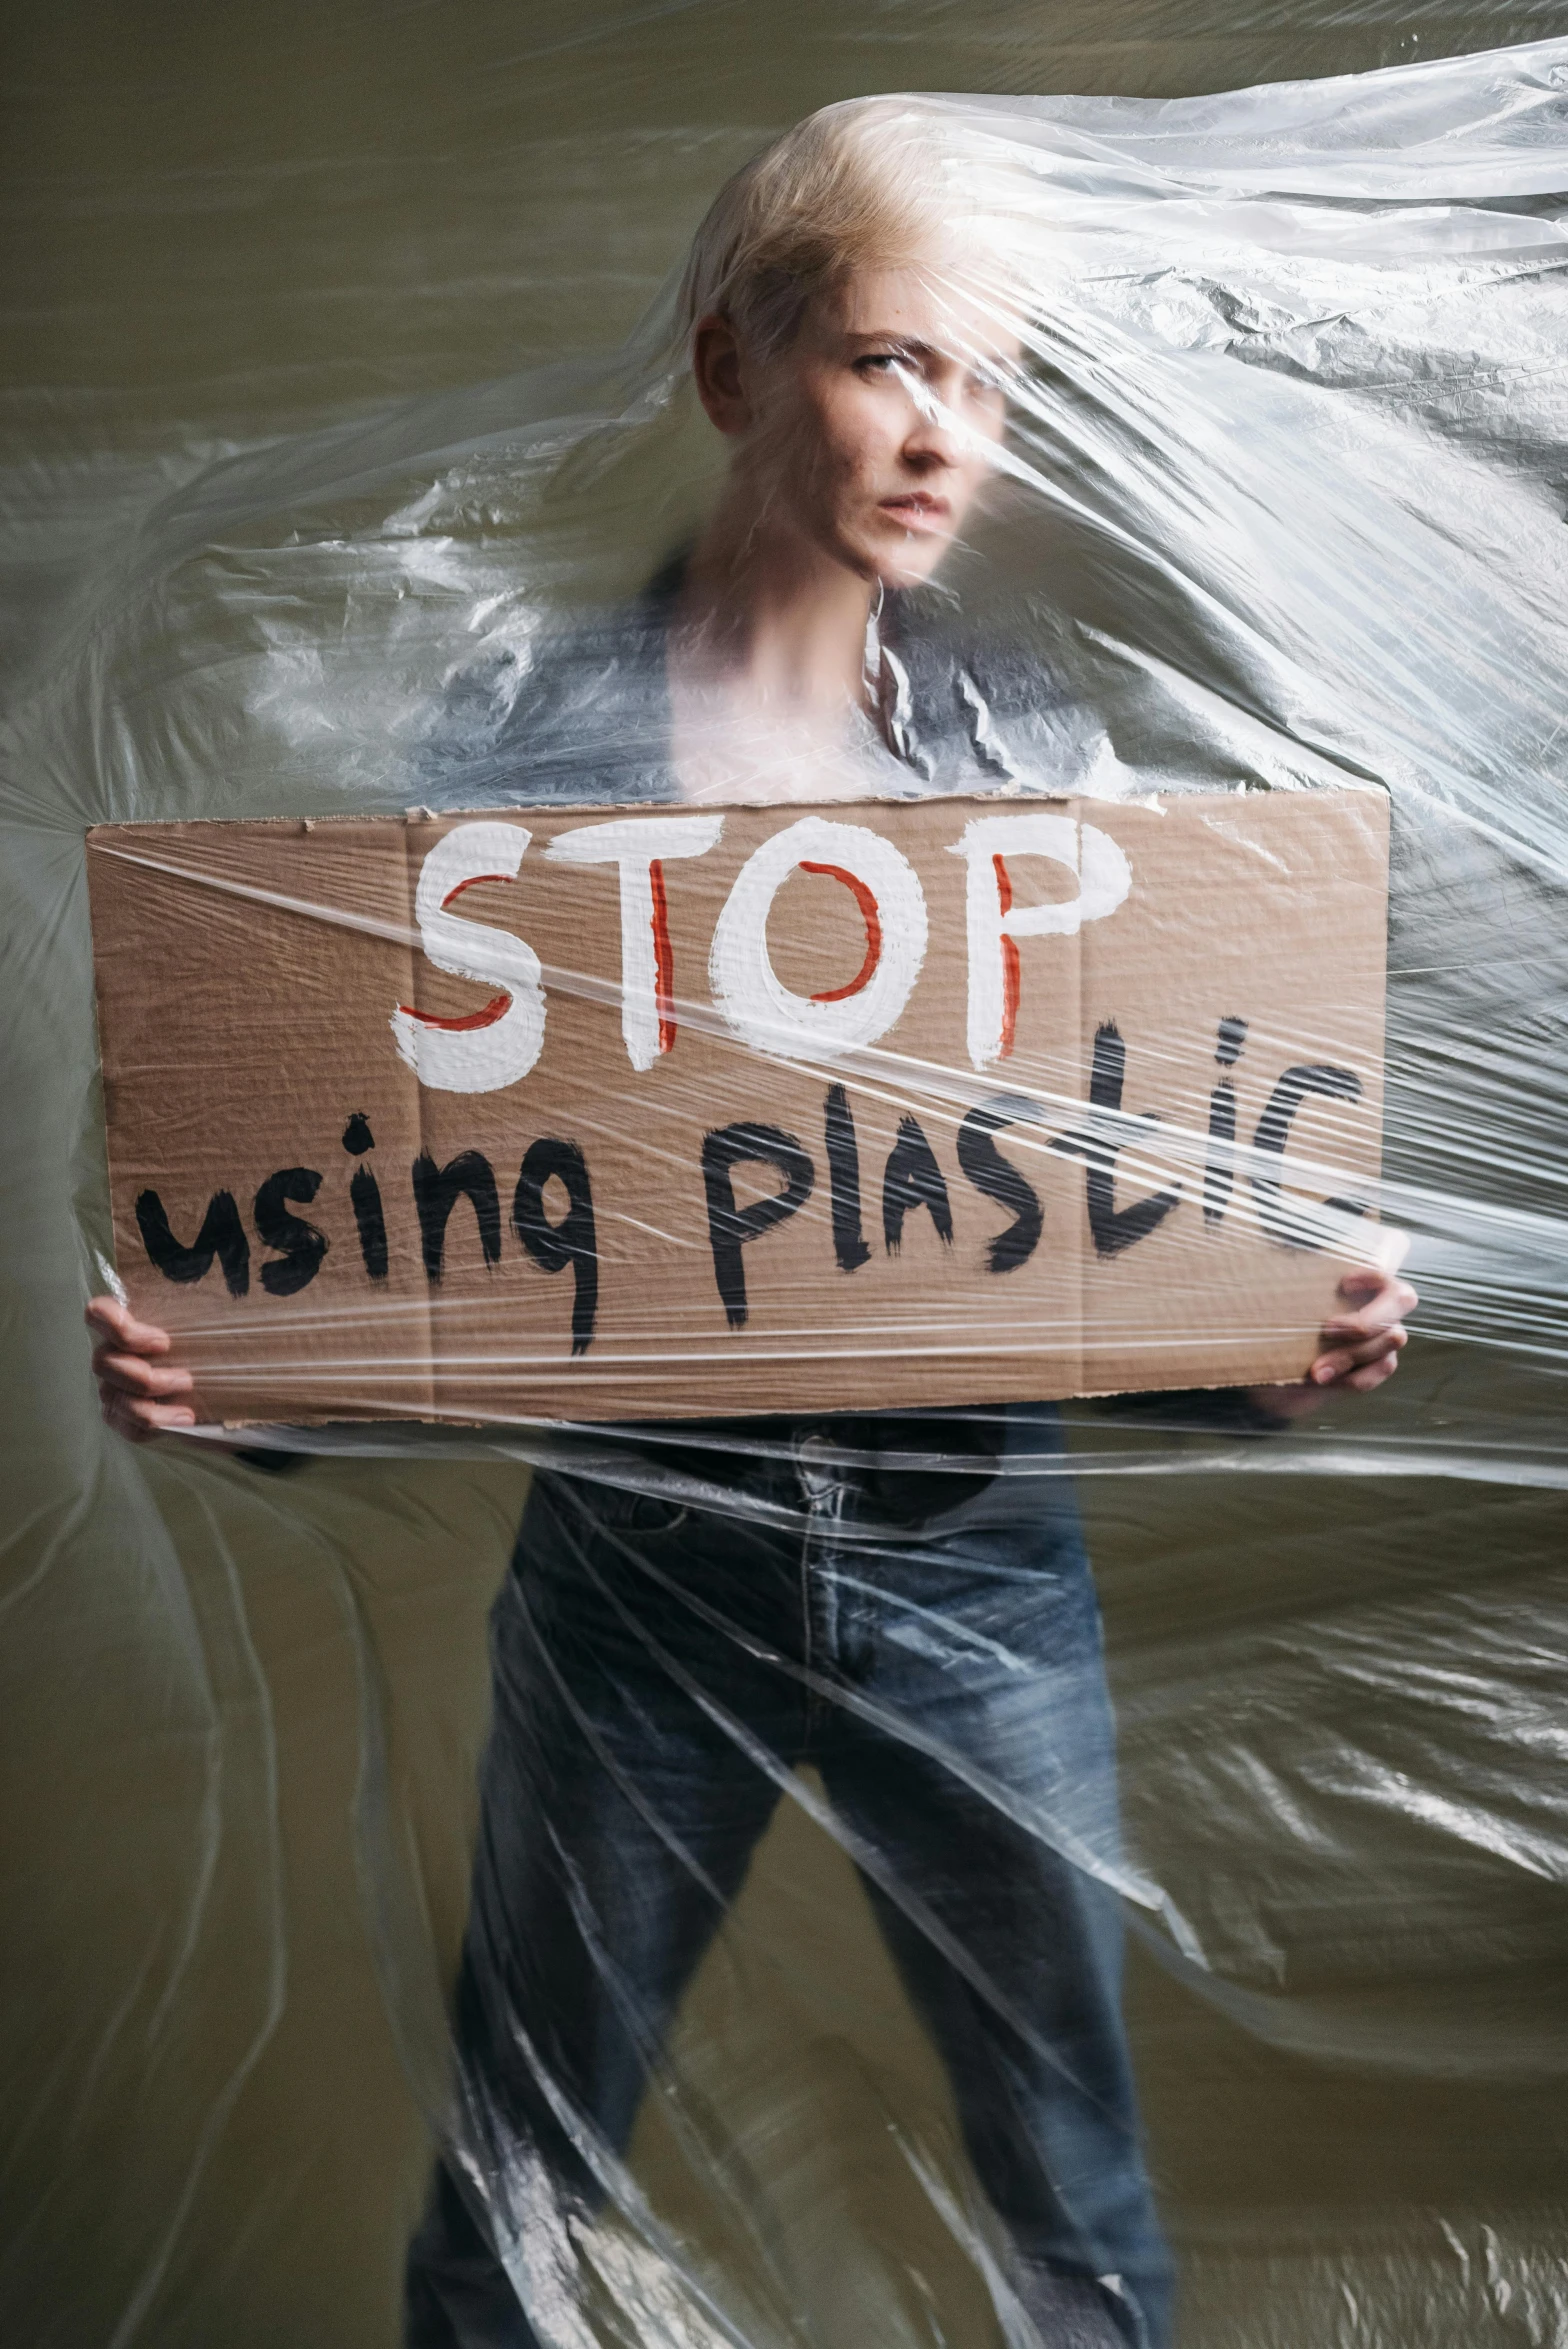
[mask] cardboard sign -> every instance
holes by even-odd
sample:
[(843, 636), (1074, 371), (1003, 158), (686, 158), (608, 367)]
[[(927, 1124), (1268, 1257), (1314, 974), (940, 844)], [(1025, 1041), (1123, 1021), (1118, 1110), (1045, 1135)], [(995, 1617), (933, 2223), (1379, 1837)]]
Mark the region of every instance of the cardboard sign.
[(204, 1417), (233, 1423), (366, 1417), (614, 1419), (940, 1405), (1301, 1377), (1379, 1168), (1387, 845), (1385, 799), (1354, 793), (1182, 797), (1134, 804), (982, 798), (755, 808), (509, 809), (469, 817), (103, 826), (87, 839), (118, 1268), (137, 1312), (172, 1329)]

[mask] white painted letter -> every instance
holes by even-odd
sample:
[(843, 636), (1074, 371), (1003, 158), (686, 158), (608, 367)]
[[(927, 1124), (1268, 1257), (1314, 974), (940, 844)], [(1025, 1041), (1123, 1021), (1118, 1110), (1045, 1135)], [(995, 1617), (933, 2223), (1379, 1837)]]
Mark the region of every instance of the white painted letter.
[(561, 833), (545, 851), (547, 858), (579, 865), (614, 861), (619, 867), (622, 941), (622, 1032), (631, 1063), (639, 1071), (650, 1069), (657, 1055), (672, 1049), (676, 1034), (673, 959), (668, 930), (662, 865), (667, 859), (699, 856), (717, 844), (724, 826), (721, 816), (668, 816), (609, 820)]
[[(980, 818), (969, 822), (950, 852), (967, 859), (968, 1001), (967, 1046), (973, 1066), (978, 1070), (1012, 1052), (1020, 986), (1018, 938), (1077, 933), (1085, 922), (1109, 915), (1128, 897), (1131, 868), (1121, 848), (1105, 832), (1065, 815), (1037, 813)], [(1078, 876), (1079, 893), (1070, 900), (1014, 909), (1007, 858), (1025, 855), (1046, 856)]]
[[(710, 959), (710, 979), (715, 1003), (734, 1030), (756, 1048), (777, 1055), (825, 1060), (877, 1040), (897, 1022), (909, 998), (924, 961), (928, 937), (928, 911), (917, 874), (893, 843), (866, 827), (811, 817), (802, 818), (764, 842), (742, 867), (716, 925)], [(854, 894), (866, 927), (866, 956), (860, 972), (850, 985), (807, 998), (786, 989), (777, 978), (767, 950), (766, 923), (775, 894), (797, 866), (836, 878)]]
[(477, 821), (461, 824), (443, 836), (424, 859), (415, 895), (415, 913), (426, 958), (441, 970), (502, 990), (484, 1008), (463, 1017), (444, 1018), (407, 1005), (397, 1005), (390, 1021), (399, 1053), (428, 1088), (470, 1093), (495, 1090), (517, 1082), (536, 1065), (544, 1040), (545, 1003), (538, 957), (525, 941), (506, 931), (472, 921), (448, 910), (462, 892), (481, 880), (514, 880), (531, 834), (526, 827), (503, 821)]

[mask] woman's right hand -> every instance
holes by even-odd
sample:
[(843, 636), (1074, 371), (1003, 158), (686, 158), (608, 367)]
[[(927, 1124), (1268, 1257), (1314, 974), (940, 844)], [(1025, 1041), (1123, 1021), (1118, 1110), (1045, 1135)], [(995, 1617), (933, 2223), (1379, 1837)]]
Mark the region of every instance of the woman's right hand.
[(162, 1431), (195, 1426), (196, 1412), (183, 1398), (194, 1392), (192, 1373), (168, 1361), (172, 1340), (164, 1329), (138, 1321), (128, 1308), (107, 1295), (94, 1298), (86, 1308), (85, 1321), (97, 1340), (92, 1359), (104, 1422), (132, 1442), (146, 1442)]

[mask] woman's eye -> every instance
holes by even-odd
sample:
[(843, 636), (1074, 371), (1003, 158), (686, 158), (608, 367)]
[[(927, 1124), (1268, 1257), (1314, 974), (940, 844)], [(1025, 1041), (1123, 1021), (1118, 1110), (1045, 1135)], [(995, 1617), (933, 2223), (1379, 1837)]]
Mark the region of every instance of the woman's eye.
[(856, 371), (865, 374), (888, 375), (899, 365), (899, 354), (890, 352), (865, 354), (855, 362)]

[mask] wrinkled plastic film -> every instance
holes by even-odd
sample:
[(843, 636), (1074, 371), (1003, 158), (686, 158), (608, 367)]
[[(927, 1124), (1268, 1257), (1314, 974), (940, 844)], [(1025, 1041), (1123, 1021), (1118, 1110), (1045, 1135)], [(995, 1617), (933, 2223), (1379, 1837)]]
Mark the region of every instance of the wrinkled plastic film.
[[(1124, 795), (1162, 787), (1367, 781), (1389, 789), (1397, 804), (1387, 1220), (1429, 1235), (1426, 1324), (1465, 1319), (1466, 1265), (1485, 1229), (1493, 1344), (1503, 1257), (1526, 1292), (1502, 1306), (1528, 1356), (1531, 1278), (1556, 1253), (1504, 1138), (1515, 1116), (1512, 1089), (1474, 1120), (1457, 1121), (1434, 1043), (1475, 981), (1470, 955), (1406, 962), (1405, 926), (1431, 891), (1455, 918), (1440, 861), (1461, 851), (1543, 879), (1553, 869), (1548, 787), (1531, 781), (1551, 732), (1550, 621), (1531, 566), (1490, 561), (1501, 528), (1552, 576), (1552, 520), (1528, 470), (1528, 445), (1546, 446), (1550, 370), (1529, 358), (1549, 348), (1557, 225), (1547, 206), (1500, 210), (1499, 180), (1512, 169), (1522, 205), (1552, 173), (1544, 100), (1441, 159), (1371, 94), (1334, 122), (1334, 196), (1324, 199), (1320, 158), (1250, 173), (1245, 102), (1204, 152), (1223, 202), (1195, 163), (1154, 170), (1155, 140), (1097, 141), (1063, 102), (947, 102), (938, 143), (993, 265), (977, 311), (1024, 342), (992, 511), (943, 581), (971, 636), (1002, 641), (1000, 722), (966, 670), (968, 739), (910, 748), (901, 776), (872, 754), (845, 791), (941, 783)], [(240, 762), (268, 762), (245, 809), (380, 803), (650, 794), (667, 762), (657, 709), (632, 706), (604, 577), (581, 552), (576, 593), (556, 544), (543, 548), (537, 581), (463, 541), (465, 519), (542, 535), (594, 537), (593, 502), (693, 423), (683, 365), (655, 325), (610, 381), (576, 387), (581, 413), (476, 442), (419, 497), (344, 538), (313, 520), (234, 602), (209, 578), (211, 612), (243, 624), (222, 687), (246, 711)], [(313, 508), (409, 463), (375, 446), (289, 455)], [(763, 745), (724, 742), (706, 789), (733, 798), (777, 789)], [(1505, 337), (1511, 355), (1482, 400), (1474, 362), (1454, 381), (1435, 353), (1464, 333)], [(291, 647), (303, 608), (340, 599), (353, 568), (348, 645)], [(204, 770), (185, 796), (167, 773), (159, 812), (223, 808)], [(333, 777), (304, 782), (312, 730), (331, 728)], [(203, 492), (244, 509), (248, 460)], [(448, 709), (432, 724), (429, 693), (395, 697), (420, 663)], [(1352, 288), (1376, 311), (1378, 358), (1370, 369)], [(954, 303), (954, 333), (978, 331), (973, 282)], [(191, 588), (217, 559), (196, 548), (174, 567)], [(1489, 428), (1507, 381), (1507, 470)], [(1430, 175), (1448, 169), (1461, 191), (1433, 210)], [(1402, 153), (1414, 198), (1386, 201)], [(1486, 1198), (1485, 1167), (1505, 1178), (1507, 1198)], [(1330, 276), (1345, 317), (1321, 317)], [(171, 535), (219, 520), (165, 517)], [(268, 618), (287, 578), (288, 622)], [(105, 813), (127, 810), (109, 774)], [(311, 690), (290, 688), (303, 657)]]
[[(1276, 2224), (1180, 2171), (1205, 2086), (1266, 2062), (1359, 2081), (1391, 2139), (1416, 2111), (1453, 2159), (1436, 2185), (1402, 2151), (1399, 2178), (1472, 2258), (1465, 2150), (1441, 2097), (1556, 2077), (1563, 2046), (1539, 1982), (1557, 1947), (1552, 1687), (1562, 1480), (1562, 232), (1564, 47), (1552, 43), (1415, 70), (1169, 103), (961, 97), (889, 102), (889, 122), (949, 190), (956, 259), (925, 271), (953, 341), (1002, 375), (1008, 417), (981, 504), (933, 587), (886, 605), (866, 649), (872, 724), (824, 748), (694, 703), (673, 727), (651, 584), (701, 531), (723, 458), (694, 404), (671, 289), (623, 350), (229, 458), (165, 500), (87, 599), (15, 724), (17, 869), (54, 920), (83, 924), (82, 828), (203, 817), (476, 816), (518, 808), (698, 812), (809, 798), (831, 819), (892, 801), (1169, 803), (1214, 793), (1375, 794), (1392, 815), (1381, 1173), (1339, 1162), (1332, 1113), (1282, 1159), (1236, 1145), (1237, 1213), (1276, 1179), (1345, 1263), (1406, 1261), (1422, 1298), (1417, 1341), (1392, 1388), (1283, 1430), (1216, 1374), (1115, 1397), (890, 1412), (873, 1368), (856, 1410), (661, 1417), (654, 1318), (647, 1415), (619, 1426), (511, 1400), (389, 1423), (374, 1300), (333, 1328), (344, 1419), (246, 1430), (286, 1471), (173, 1462), (135, 1506), (187, 1530), (235, 1480), (275, 1529), (327, 1507), (312, 1483), (429, 1456), (455, 1479), (518, 1462), (536, 1471), (491, 1628), (492, 1685), (473, 1884), (433, 1920), (458, 1791), (432, 1828), (400, 1759), (418, 1676), (389, 1674), (350, 1576), (338, 1602), (358, 1666), (357, 1858), (381, 1995), (442, 2157), (411, 2238), (410, 2338), (564, 2343), (837, 2339), (849, 2298), (881, 2339), (1318, 2339), (1313, 2261), (1368, 2310), (1347, 2338), (1381, 2343), (1448, 2320), (1445, 2275), (1403, 2200), (1359, 2244), (1309, 2155), (1287, 2189), (1296, 2283), (1233, 2314), (1209, 2277)], [(309, 900), (255, 882), (214, 835), (179, 864), (205, 921), (240, 903), (416, 953), (424, 934), (328, 852)], [(945, 1158), (981, 1092), (973, 1066), (822, 1061), (796, 1050), (820, 1093), (842, 1080), (869, 1133), (919, 1121)], [(1168, 1032), (1140, 1048), (1191, 1071), (1192, 1114), (1120, 1127), (1122, 1197), (1176, 1187), (1201, 1211), (1213, 1042)], [(282, 1896), (252, 1868), (253, 1957), (200, 2121), (216, 2132), (277, 2007)], [(1043, 1129), (1007, 1137), (1032, 1179), (1083, 1195), (1083, 1163), (1049, 1148), (1086, 1110), (1080, 1037), (1019, 1078)], [(84, 1269), (110, 1256), (99, 1099), (79, 1086), (73, 1181)], [(266, 1788), (266, 1688), (245, 1637), (230, 1632), (213, 1718), (255, 1730), (244, 1783)], [(1544, 2342), (1563, 2324), (1548, 2228), (1498, 2259)], [(1429, 1570), (1422, 1529), (1504, 1494), (1481, 1555)], [(465, 1354), (463, 1317), (399, 1304), (420, 1375)], [(547, 965), (544, 994), (617, 1012), (615, 972)], [(598, 1105), (607, 1128), (643, 1115), (630, 1076)], [(695, 1033), (717, 1016), (696, 985), (674, 1007)], [(564, 1323), (573, 1275), (538, 1286)], [(1110, 1626), (1113, 1715), (1091, 1565)], [(1135, 1947), (1129, 2035), (1119, 1945)]]

